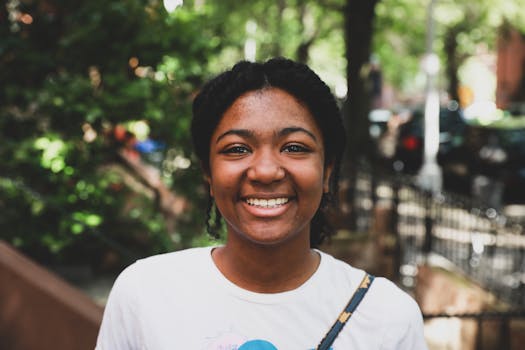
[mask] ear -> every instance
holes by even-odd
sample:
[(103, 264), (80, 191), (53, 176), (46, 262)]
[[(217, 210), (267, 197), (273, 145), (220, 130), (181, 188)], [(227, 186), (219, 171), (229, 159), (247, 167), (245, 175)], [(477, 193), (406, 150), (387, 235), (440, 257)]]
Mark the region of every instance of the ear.
[(330, 180), (332, 172), (334, 168), (334, 161), (331, 161), (327, 163), (324, 168), (323, 183), (323, 193), (328, 193), (330, 190)]
[(212, 198), (214, 196), (213, 191), (213, 189), (211, 183), (211, 176), (207, 173), (205, 173), (204, 176), (204, 180), (208, 186), (209, 190), (209, 194)]
[(211, 184), (211, 175), (209, 171), (208, 169), (207, 171), (207, 167), (203, 166), (203, 164), (204, 163), (200, 162), (201, 168), (203, 172), (203, 178), (206, 184), (208, 185), (209, 191), (210, 196), (213, 197), (213, 192)]

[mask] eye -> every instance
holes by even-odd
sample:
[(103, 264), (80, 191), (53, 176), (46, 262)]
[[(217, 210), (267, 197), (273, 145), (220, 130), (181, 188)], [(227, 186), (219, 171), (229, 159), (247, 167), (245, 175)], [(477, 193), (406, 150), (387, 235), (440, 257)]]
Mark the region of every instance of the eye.
[(250, 152), (250, 150), (248, 147), (240, 145), (233, 145), (235, 146), (228, 147), (221, 151), (220, 153), (225, 154), (245, 154)]
[(305, 153), (310, 152), (310, 149), (306, 147), (299, 144), (287, 144), (289, 145), (285, 145), (282, 150), (283, 152), (294, 153)]

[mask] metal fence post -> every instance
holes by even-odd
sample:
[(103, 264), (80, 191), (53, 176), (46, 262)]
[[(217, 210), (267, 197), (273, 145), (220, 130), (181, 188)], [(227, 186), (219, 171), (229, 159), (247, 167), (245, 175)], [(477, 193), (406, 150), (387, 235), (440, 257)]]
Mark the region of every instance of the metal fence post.
[(432, 198), (431, 194), (427, 192), (425, 195), (425, 236), (423, 245), (422, 250), (426, 258), (428, 258), (428, 254), (432, 251), (433, 237), (432, 238), (433, 223), (434, 225), (432, 214)]
[(476, 319), (477, 323), (477, 327), (476, 342), (476, 350), (482, 350), (483, 348), (483, 330), (482, 332), (483, 320), (482, 318), (479, 314)]
[(394, 265), (394, 275), (393, 277), (395, 281), (400, 281), (400, 270), (402, 261), (401, 254), (402, 256), (401, 245), (401, 238), (399, 232), (398, 226), (399, 220), (399, 216), (398, 207), (400, 202), (399, 195), (400, 183), (394, 178), (392, 185), (392, 204), (390, 226), (390, 230), (394, 236), (395, 241), (394, 244), (394, 257), (393, 261)]
[(501, 349), (506, 350), (510, 350), (510, 335), (509, 318), (504, 317), (501, 321), (500, 328), (500, 339)]

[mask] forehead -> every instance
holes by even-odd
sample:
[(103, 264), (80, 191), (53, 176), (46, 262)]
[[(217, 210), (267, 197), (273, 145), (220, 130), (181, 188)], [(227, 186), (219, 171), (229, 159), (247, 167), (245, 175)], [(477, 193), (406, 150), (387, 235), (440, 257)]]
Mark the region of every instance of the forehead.
[(308, 108), (296, 98), (284, 90), (276, 88), (265, 88), (265, 89), (247, 92), (236, 99), (233, 103), (224, 113), (215, 131), (227, 128), (245, 128), (254, 129), (261, 132), (267, 129), (278, 129), (283, 127), (296, 126), (306, 127), (312, 131), (321, 135), (321, 132), (317, 125), (314, 118)]

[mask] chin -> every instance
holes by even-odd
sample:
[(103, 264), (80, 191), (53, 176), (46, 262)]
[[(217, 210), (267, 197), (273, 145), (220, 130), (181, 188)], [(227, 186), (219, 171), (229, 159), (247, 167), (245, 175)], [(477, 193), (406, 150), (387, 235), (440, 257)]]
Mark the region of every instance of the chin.
[(286, 225), (286, 223), (268, 221), (266, 222), (252, 222), (248, 225), (232, 225), (227, 222), (228, 240), (233, 239), (241, 241), (247, 241), (255, 245), (268, 246), (274, 246), (287, 243), (291, 241), (296, 241), (301, 239), (303, 235), (307, 236), (306, 239), (309, 243), (310, 238), (309, 225), (304, 226)]
[(270, 232), (266, 231), (267, 232), (247, 233), (241, 234), (244, 238), (248, 240), (252, 243), (264, 246), (274, 246), (285, 243), (291, 240), (301, 234), (297, 232), (295, 233), (284, 233), (276, 235), (274, 230), (270, 230)]

